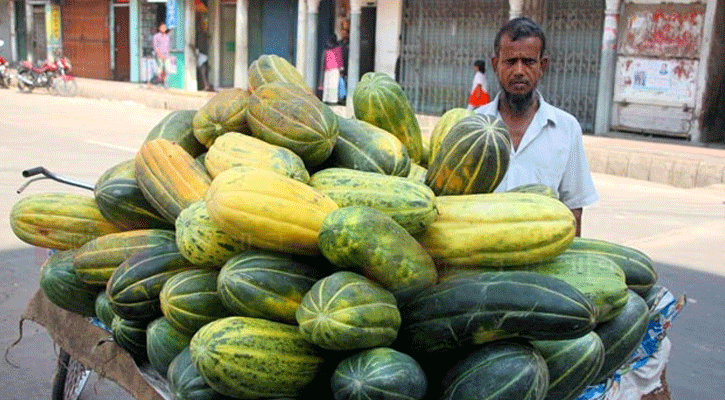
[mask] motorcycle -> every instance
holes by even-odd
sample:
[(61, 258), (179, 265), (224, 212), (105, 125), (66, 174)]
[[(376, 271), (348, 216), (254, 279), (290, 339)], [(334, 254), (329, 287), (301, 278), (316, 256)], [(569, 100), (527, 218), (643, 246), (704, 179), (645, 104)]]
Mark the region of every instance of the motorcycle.
[(74, 96), (77, 91), (77, 82), (69, 73), (71, 69), (71, 62), (65, 57), (57, 57), (54, 62), (46, 61), (39, 67), (34, 66), (28, 61), (21, 61), (18, 67), (17, 74), (17, 82), (19, 90), (24, 93), (30, 93), (35, 87), (46, 87), (53, 94), (58, 94), (62, 96)]
[[(0, 56), (0, 87), (5, 88), (9, 88), (11, 79), (9, 68), (9, 64), (4, 57)], [(0, 47), (4, 46), (4, 41), (0, 39)]]

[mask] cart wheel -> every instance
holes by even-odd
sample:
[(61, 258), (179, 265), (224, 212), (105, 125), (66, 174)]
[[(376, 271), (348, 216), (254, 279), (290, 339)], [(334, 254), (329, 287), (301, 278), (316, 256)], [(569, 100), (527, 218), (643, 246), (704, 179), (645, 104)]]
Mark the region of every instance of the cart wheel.
[(52, 392), (52, 400), (77, 400), (79, 397), (90, 375), (91, 370), (86, 368), (80, 363), (71, 357), (68, 353), (61, 349), (59, 354), (57, 367), (53, 381)]

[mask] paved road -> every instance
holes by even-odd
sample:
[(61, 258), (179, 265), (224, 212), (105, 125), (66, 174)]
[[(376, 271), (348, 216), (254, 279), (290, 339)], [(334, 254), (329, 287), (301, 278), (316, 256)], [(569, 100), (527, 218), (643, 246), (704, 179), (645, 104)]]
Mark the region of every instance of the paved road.
[[(686, 293), (690, 301), (669, 332), (674, 346), (667, 376), (674, 400), (708, 400), (721, 398), (725, 375), (723, 291), (725, 280), (725, 189), (722, 185), (698, 189), (679, 189), (664, 185), (596, 173), (593, 178), (603, 200), (584, 211), (583, 236), (610, 240), (640, 249), (656, 260), (661, 282), (676, 294)], [(8, 90), (0, 90), (0, 103), (13, 106), (0, 108), (0, 209), (0, 218), (6, 221), (10, 208), (21, 197), (14, 192), (24, 181), (19, 171), (33, 166), (42, 165), (58, 173), (91, 183), (109, 167), (131, 158), (151, 127), (167, 114), (167, 110), (153, 109), (130, 102), (101, 101), (79, 98), (66, 99), (39, 93), (24, 95)], [(0, 350), (4, 351), (18, 336), (18, 319), (30, 297), (37, 290), (38, 269), (45, 255), (16, 239), (5, 221), (0, 226)], [(0, 360), (0, 383), (5, 389), (0, 398), (11, 400), (49, 398), (55, 350), (44, 328), (31, 322), (25, 322), (23, 340), (9, 352), (9, 358), (18, 368)], [(85, 400), (114, 398), (119, 400), (131, 398), (114, 384), (94, 378), (83, 396)], [(47, 181), (32, 184), (23, 195), (57, 190), (84, 193), (82, 189), (71, 188)]]

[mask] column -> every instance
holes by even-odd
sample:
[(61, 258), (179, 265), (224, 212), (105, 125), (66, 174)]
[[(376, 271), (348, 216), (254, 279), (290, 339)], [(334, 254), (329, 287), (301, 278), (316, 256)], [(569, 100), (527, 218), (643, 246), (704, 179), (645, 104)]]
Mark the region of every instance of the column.
[(29, 0), (25, 0), (25, 7), (26, 29), (26, 46), (27, 60), (33, 63), (35, 62), (33, 52), (34, 48), (33, 43), (34, 30), (33, 17), (33, 7)]
[(235, 48), (234, 87), (238, 88), (247, 89), (248, 87), (248, 4), (248, 0), (236, 0)]
[(320, 0), (308, 0), (307, 5), (307, 30), (305, 72), (305, 76), (306, 82), (311, 89), (315, 92), (316, 84), (315, 68), (318, 55), (316, 54), (317, 50), (317, 19)]
[(11, 54), (11, 61), (18, 61), (18, 51), (16, 31), (15, 8), (15, 0), (10, 0), (8, 3), (8, 9), (10, 26), (10, 31), (9, 35), (10, 43), (9, 43)]
[(133, 82), (140, 82), (140, 51), (141, 43), (139, 22), (140, 16), (140, 0), (129, 0), (129, 43), (130, 81)]
[(606, 0), (604, 27), (600, 60), (600, 68), (597, 95), (594, 130), (594, 135), (601, 135), (607, 133), (609, 129), (612, 111), (612, 102), (615, 76), (616, 58), (616, 46), (618, 27), (619, 11), (621, 0)]
[(188, 91), (197, 91), (197, 80), (196, 76), (197, 68), (197, 59), (195, 50), (196, 48), (196, 23), (195, 0), (185, 0), (184, 5), (185, 9), (184, 36), (184, 40), (185, 44), (184, 49), (184, 88)]
[(352, 95), (359, 80), (360, 52), (360, 34), (361, 12), (361, 7), (360, 0), (350, 0), (350, 22), (349, 43), (349, 47), (347, 69), (347, 90), (346, 105), (352, 107)]
[(307, 0), (298, 0), (298, 16), (297, 31), (295, 59), (295, 65), (297, 69), (304, 78), (305, 72), (306, 46), (307, 24), (306, 16), (307, 10)]
[(524, 0), (509, 0), (509, 19), (513, 19), (519, 17), (523, 15), (523, 10)]
[(210, 32), (209, 57), (209, 65), (210, 83), (214, 88), (218, 88), (220, 85), (220, 73), (221, 35), (221, 30), (220, 11), (221, 7), (220, 0), (209, 0), (209, 28)]

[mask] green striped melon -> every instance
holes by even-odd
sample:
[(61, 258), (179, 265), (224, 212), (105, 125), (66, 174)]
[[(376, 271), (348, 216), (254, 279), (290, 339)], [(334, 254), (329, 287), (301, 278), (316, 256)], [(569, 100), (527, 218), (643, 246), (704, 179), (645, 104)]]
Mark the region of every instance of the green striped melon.
[(410, 170), (411, 160), (407, 150), (400, 140), (391, 133), (365, 121), (353, 118), (345, 118), (339, 117), (339, 136), (327, 163), (331, 167), (338, 167), (379, 173), (387, 175), (406, 176)]
[(430, 152), (429, 161), (432, 161), (435, 157), (442, 141), (456, 123), (465, 117), (471, 115), (475, 115), (474, 111), (463, 108), (452, 108), (444, 113), (436, 123), (432, 129), (429, 141)]
[(250, 98), (247, 113), (247, 122), (251, 129), (252, 135), (268, 143), (290, 149), (303, 159), (306, 166), (311, 167), (319, 165), (329, 157), (337, 140), (339, 132), (337, 117), (331, 109), (311, 93), (295, 85), (278, 81), (266, 84), (257, 88)]
[(192, 121), (193, 133), (197, 140), (208, 148), (210, 147), (217, 138), (225, 133), (230, 131), (244, 133), (249, 133), (246, 117), (246, 110), (248, 106), (249, 98), (249, 91), (239, 88), (227, 88), (219, 91), (200, 108), (194, 116)]
[(73, 267), (73, 259), (76, 249), (54, 252), (46, 259), (41, 268), (39, 282), (39, 287), (51, 303), (65, 310), (85, 316), (95, 316), (95, 308), (96, 298), (102, 287), (85, 283), (79, 279)]
[(162, 138), (178, 144), (188, 152), (192, 157), (196, 157), (205, 152), (207, 148), (196, 139), (193, 132), (193, 119), (197, 112), (194, 108), (186, 110), (174, 110), (170, 112), (153, 127), (147, 135), (145, 141), (150, 141), (158, 138)]
[(241, 317), (226, 317), (205, 325), (193, 336), (189, 348), (195, 368), (209, 386), (216, 391), (228, 396), (244, 399), (261, 399), (281, 397), (296, 397), (308, 385), (312, 382), (324, 361), (317, 349), (303, 337), (296, 326), (257, 318)]
[(421, 132), (415, 112), (399, 84), (387, 74), (380, 72), (368, 72), (362, 76), (354, 90), (353, 97), (354, 114), (357, 119), (365, 121), (386, 131), (390, 132), (400, 140), (406, 148), (412, 161), (417, 163), (421, 162), (423, 155), (423, 146)]
[(549, 387), (545, 400), (572, 400), (578, 398), (587, 387), (593, 384), (604, 363), (604, 346), (598, 335), (593, 331), (579, 338), (566, 340), (531, 341), (532, 345), (541, 353), (546, 362), (549, 373)]
[(204, 200), (199, 200), (181, 211), (175, 221), (176, 230), (175, 240), (178, 248), (182, 255), (194, 265), (207, 267), (218, 268), (235, 255), (249, 248), (248, 242), (232, 237), (217, 226), (211, 219)]
[(485, 345), (469, 354), (462, 360), (449, 370), (442, 383), (443, 393), (440, 399), (445, 400), (473, 399), (480, 400), (543, 400), (547, 392), (549, 383), (549, 374), (545, 360), (537, 350), (528, 345), (504, 341)]
[(217, 280), (218, 293), (223, 305), (235, 315), (262, 318), (285, 323), (296, 324), (295, 313), (303, 297), (316, 281), (324, 276), (323, 268), (297, 260), (288, 254), (254, 249), (250, 249), (233, 257), (222, 267)]
[(346, 358), (338, 364), (331, 379), (331, 384), (335, 400), (375, 399), (392, 400), (418, 400), (423, 398), (427, 391), (428, 383), (426, 375), (418, 362), (409, 355), (388, 347), (377, 347), (356, 353)]
[(274, 54), (263, 54), (251, 63), (248, 69), (248, 77), (249, 89), (253, 92), (259, 87), (265, 84), (279, 81), (294, 84), (308, 91), (310, 90), (301, 74), (290, 62), (283, 58)]
[(394, 295), (365, 277), (349, 271), (340, 271), (320, 280), (306, 293), (296, 312), (296, 319), (299, 325), (299, 331), (305, 339), (323, 348), (338, 351), (370, 348), (390, 345), (395, 339), (401, 324), (401, 317)]
[(429, 164), (426, 178), (426, 182), (437, 195), (453, 195), (483, 193), (490, 193), (494, 191), (503, 178), (508, 168), (511, 149), (511, 144), (508, 130), (499, 118), (489, 115), (476, 115), (465, 116), (455, 124), (441, 142), (436, 154)]
[(163, 376), (166, 376), (170, 364), (177, 355), (188, 346), (192, 336), (177, 330), (165, 317), (161, 317), (147, 324), (146, 335), (146, 347), (147, 357), (151, 366)]
[(328, 168), (317, 172), (311, 177), (309, 185), (327, 195), (334, 200), (339, 207), (356, 206), (364, 206), (373, 208), (389, 216), (399, 224), (412, 235), (420, 234), (437, 218), (436, 197), (430, 188), (425, 185), (403, 177), (385, 175), (373, 172), (368, 172), (342, 168)]
[(159, 294), (159, 299), (161, 310), (169, 324), (179, 331), (190, 336), (205, 324), (230, 315), (230, 313), (225, 307), (217, 291), (217, 281), (220, 271), (205, 269), (192, 269), (176, 273), (164, 283)]
[(208, 385), (204, 381), (197, 371), (193, 364), (190, 353), (188, 346), (173, 359), (168, 368), (167, 376), (169, 383), (169, 387), (171, 394), (173, 400), (230, 400), (231, 398), (223, 395), (215, 391)]
[(148, 321), (130, 320), (124, 319), (117, 315), (115, 315), (112, 322), (111, 327), (113, 341), (120, 347), (130, 354), (136, 361), (146, 361), (148, 358), (146, 348), (146, 330), (148, 325)]

